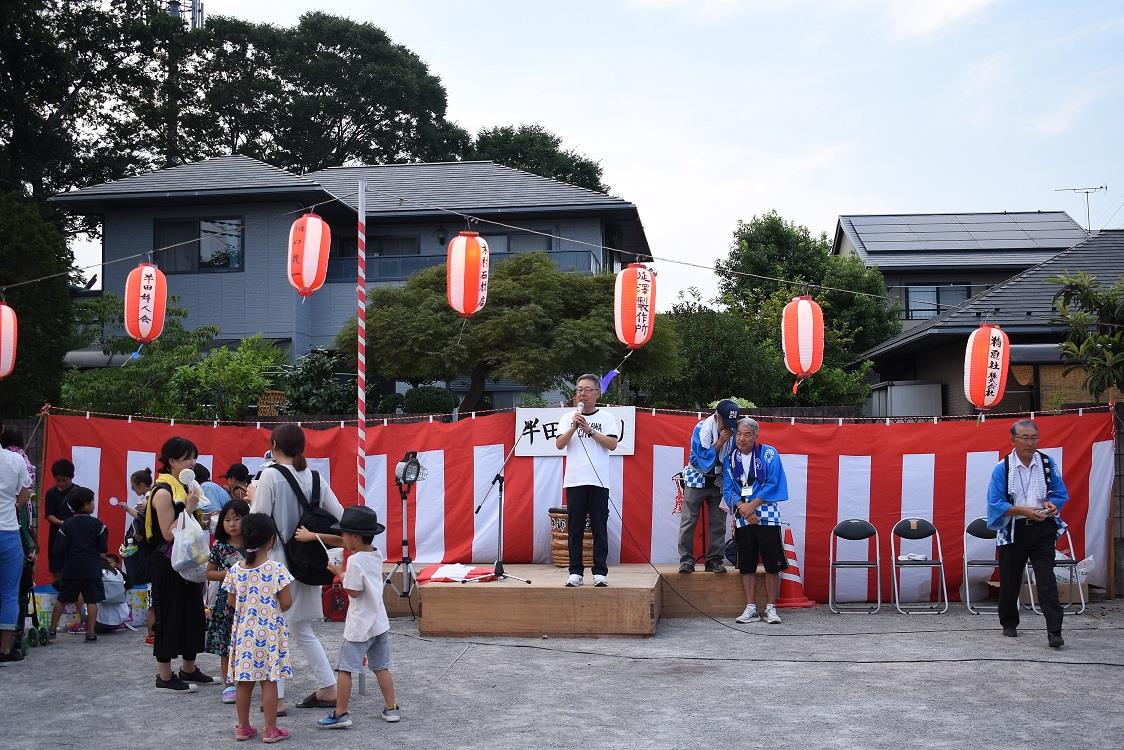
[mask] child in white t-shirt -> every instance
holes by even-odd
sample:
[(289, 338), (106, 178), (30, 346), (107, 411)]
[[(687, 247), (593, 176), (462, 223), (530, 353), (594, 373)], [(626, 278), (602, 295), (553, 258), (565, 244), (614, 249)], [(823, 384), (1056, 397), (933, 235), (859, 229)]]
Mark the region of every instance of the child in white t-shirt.
[[(353, 674), (362, 671), (364, 655), (375, 675), (385, 703), (381, 718), (389, 722), (400, 721), (400, 711), (395, 701), (393, 682), (389, 670), (392, 665), (389, 650), (389, 622), (383, 600), (383, 557), (380, 551), (372, 546), (373, 538), (386, 529), (378, 521), (376, 511), (364, 506), (346, 507), (341, 519), (331, 530), (341, 535), (345, 547), (350, 553), (342, 579), (342, 586), (350, 598), (337, 667), (336, 706), (334, 711), (318, 721), (319, 728), (346, 728), (353, 724), (348, 710)], [(327, 568), (335, 575), (340, 576), (342, 568), (329, 562)]]

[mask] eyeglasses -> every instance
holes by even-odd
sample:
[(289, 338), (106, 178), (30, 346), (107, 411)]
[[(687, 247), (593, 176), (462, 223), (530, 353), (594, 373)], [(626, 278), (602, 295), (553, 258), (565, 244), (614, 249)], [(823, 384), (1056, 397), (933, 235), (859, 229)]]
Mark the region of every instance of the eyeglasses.
[(598, 392), (598, 389), (592, 388), (577, 388), (575, 393), (594, 393)]
[(1037, 442), (1039, 438), (1038, 434), (1024, 434), (1022, 435), (1014, 435), (1015, 439), (1027, 442)]

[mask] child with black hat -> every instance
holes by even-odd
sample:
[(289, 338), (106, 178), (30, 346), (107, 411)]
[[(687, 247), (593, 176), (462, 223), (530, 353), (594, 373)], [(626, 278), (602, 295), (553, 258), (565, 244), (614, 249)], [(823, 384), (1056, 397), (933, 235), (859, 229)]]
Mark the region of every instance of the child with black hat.
[(389, 622), (383, 600), (383, 554), (372, 545), (373, 538), (385, 530), (374, 510), (364, 506), (346, 507), (340, 520), (331, 530), (340, 534), (346, 549), (351, 553), (346, 562), (346, 570), (329, 562), (327, 568), (335, 575), (343, 575), (342, 584), (350, 599), (337, 668), (337, 697), (335, 710), (317, 722), (320, 728), (345, 728), (353, 725), (348, 709), (353, 674), (361, 671), (363, 656), (367, 657), (368, 665), (374, 673), (385, 703), (381, 718), (389, 722), (400, 721), (400, 711), (395, 701), (393, 682), (389, 671), (391, 664), (389, 649)]

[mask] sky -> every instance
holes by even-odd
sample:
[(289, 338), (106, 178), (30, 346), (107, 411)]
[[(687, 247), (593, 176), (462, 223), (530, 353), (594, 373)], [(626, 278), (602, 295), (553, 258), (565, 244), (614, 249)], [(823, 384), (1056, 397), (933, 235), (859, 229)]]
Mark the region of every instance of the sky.
[[(1057, 189), (1108, 185), (1091, 197), (1092, 228), (1124, 227), (1124, 53), (1124, 3), (985, 0), (569, 0), (564, 3), (491, 1), (207, 0), (205, 12), (292, 26), (303, 12), (319, 10), (375, 24), (426, 62), (448, 91), (448, 117), (471, 132), (498, 125), (538, 123), (562, 137), (564, 146), (600, 161), (610, 192), (637, 205), (654, 256), (700, 264), (700, 269), (658, 261), (658, 307), (664, 311), (690, 286), (711, 299), (718, 289), (712, 263), (727, 254), (737, 223), (770, 211), (830, 237), (841, 214), (1064, 210), (1084, 226), (1084, 197)], [(84, 247), (78, 260), (96, 263), (100, 251)]]

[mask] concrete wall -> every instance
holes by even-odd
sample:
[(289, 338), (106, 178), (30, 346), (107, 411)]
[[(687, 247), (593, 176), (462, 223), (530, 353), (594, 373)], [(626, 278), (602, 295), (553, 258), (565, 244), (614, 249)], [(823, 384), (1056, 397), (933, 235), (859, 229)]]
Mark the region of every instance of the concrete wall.
[[(219, 326), (221, 338), (240, 338), (259, 333), (268, 338), (292, 338), (291, 356), (295, 358), (315, 346), (330, 346), (342, 325), (356, 313), (355, 280), (353, 274), (327, 283), (313, 297), (302, 302), (287, 280), (287, 248), (289, 229), (296, 214), (285, 214), (300, 207), (298, 203), (224, 204), (150, 208), (107, 211), (104, 218), (103, 257), (107, 261), (154, 249), (156, 220), (222, 217), (242, 217), (244, 229), (244, 259), (241, 271), (167, 274), (169, 291), (189, 313), (185, 323), (189, 328), (209, 324)], [(447, 240), (464, 228), (459, 219), (415, 224), (380, 224), (376, 219), (368, 223), (367, 236), (418, 237), (420, 254), (443, 263), (447, 245), (439, 241), (439, 228), (443, 228)], [(599, 245), (602, 240), (602, 222), (596, 218), (512, 221), (505, 223)], [(128, 273), (141, 259), (105, 266), (102, 289), (121, 296)], [(551, 251), (591, 251), (602, 261), (601, 251), (577, 243), (554, 239), (550, 241)], [(333, 236), (355, 238), (354, 222), (332, 221)], [(368, 261), (368, 287), (402, 283), (397, 279), (381, 279), (374, 275), (378, 265)], [(481, 234), (510, 233), (507, 229), (480, 225)]]

